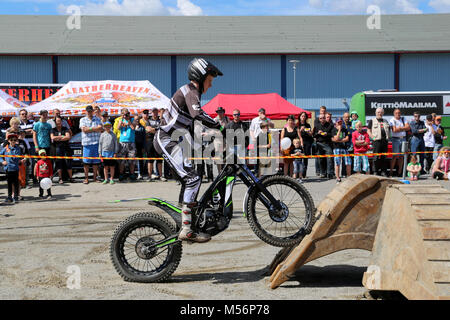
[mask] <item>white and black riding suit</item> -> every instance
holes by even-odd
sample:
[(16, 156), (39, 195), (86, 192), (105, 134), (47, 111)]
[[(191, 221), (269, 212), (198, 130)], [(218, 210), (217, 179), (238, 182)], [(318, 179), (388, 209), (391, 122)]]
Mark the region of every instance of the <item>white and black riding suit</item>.
[[(194, 149), (194, 122), (199, 121), (206, 127), (219, 130), (222, 126), (202, 110), (200, 104), (200, 93), (194, 84), (190, 83), (179, 88), (171, 99), (169, 107), (164, 113), (161, 120), (161, 125), (154, 138), (154, 146), (157, 152), (161, 154), (176, 174), (183, 185), (184, 189), (183, 203), (190, 204), (195, 202), (201, 183), (201, 178), (195, 169), (192, 161), (183, 154), (182, 145), (187, 146)], [(179, 131), (174, 134), (175, 130), (180, 130), (185, 132), (182, 137), (184, 144), (180, 144), (178, 140), (172, 141), (172, 135), (179, 138)]]

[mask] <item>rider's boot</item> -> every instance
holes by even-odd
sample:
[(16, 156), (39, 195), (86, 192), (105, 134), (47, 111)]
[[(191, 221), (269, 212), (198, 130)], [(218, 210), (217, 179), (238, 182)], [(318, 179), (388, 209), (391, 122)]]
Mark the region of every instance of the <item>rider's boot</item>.
[(182, 240), (202, 243), (207, 242), (211, 239), (211, 235), (200, 232), (194, 232), (191, 228), (191, 219), (192, 221), (191, 212), (191, 208), (196, 204), (183, 204), (182, 211), (182, 227), (178, 237), (179, 240)]

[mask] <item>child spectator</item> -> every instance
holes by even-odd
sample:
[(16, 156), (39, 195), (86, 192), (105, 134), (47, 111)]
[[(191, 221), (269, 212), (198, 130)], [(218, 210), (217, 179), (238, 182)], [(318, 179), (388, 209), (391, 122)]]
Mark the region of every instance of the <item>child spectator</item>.
[[(294, 169), (293, 178), (298, 180), (297, 181), (301, 183), (302, 181), (302, 176), (304, 168), (304, 166), (303, 159), (299, 158), (297, 158), (293, 160), (293, 165)], [(291, 156), (304, 156), (304, 151), (302, 145), (301, 147), (300, 139), (297, 138), (293, 140), (293, 147), (290, 153)]]
[(352, 111), (351, 114), (351, 126), (353, 130), (356, 130), (356, 124), (359, 120), (358, 119), (359, 117), (356, 111)]
[(447, 180), (449, 179), (450, 171), (450, 147), (443, 147), (440, 151), (438, 156), (434, 164), (432, 171), (432, 176), (434, 179), (441, 180)]
[[(19, 185), (18, 198), (20, 201), (24, 200), (22, 196), (20, 196), (21, 188), (23, 188), (26, 186), (27, 176), (27, 167), (28, 159), (22, 159), (24, 160), (19, 163)], [(25, 131), (20, 129), (19, 133), (18, 146), (21, 150), (21, 155), (29, 155), (30, 153), (30, 146), (28, 142), (25, 138)]]
[[(356, 121), (355, 126), (356, 130), (352, 134), (352, 141), (354, 148), (354, 154), (364, 154), (368, 151), (370, 143), (369, 137), (367, 132), (363, 131), (363, 129), (361, 121)], [(354, 156), (354, 171), (359, 173), (363, 170), (366, 174), (370, 174), (370, 168), (368, 158), (367, 156), (362, 155), (360, 156)]]
[[(8, 196), (4, 203), (9, 203), (13, 204), (19, 200), (19, 164), (24, 161), (18, 157), (2, 157), (2, 163), (5, 167), (6, 174), (8, 187)], [(18, 135), (11, 133), (8, 136), (8, 144), (0, 151), (0, 155), (14, 155), (16, 156), (21, 155), (21, 150), (18, 144)]]
[(260, 125), (261, 132), (258, 135), (256, 140), (257, 158), (258, 156), (257, 163), (257, 176), (260, 177), (262, 172), (261, 167), (266, 167), (270, 164), (270, 160), (266, 159), (262, 161), (258, 157), (265, 157), (269, 156), (269, 152), (271, 147), (271, 137), (268, 130), (269, 125), (268, 121), (262, 121)]
[[(52, 179), (53, 175), (53, 170), (52, 161), (49, 159), (45, 158), (47, 154), (45, 150), (46, 149), (43, 149), (39, 150), (38, 155), (42, 157), (36, 164), (34, 169), (35, 175), (40, 185), (40, 181), (45, 178), (49, 178)], [(44, 198), (44, 191), (41, 187), (39, 184), (39, 198)], [(47, 195), (46, 199), (50, 199), (52, 198), (51, 189), (50, 187), (48, 190), (47, 188)]]
[(351, 176), (351, 160), (349, 156), (345, 156), (341, 157), (340, 155), (348, 155), (348, 150), (347, 152), (346, 143), (350, 140), (348, 130), (343, 127), (343, 121), (340, 117), (336, 122), (336, 126), (332, 130), (333, 153), (336, 157), (334, 158), (335, 166), (336, 184), (341, 182), (340, 174), (341, 170), (341, 162), (345, 162), (347, 177)]
[[(111, 127), (112, 129), (112, 124), (108, 121), (103, 124), (103, 126), (105, 131), (101, 134), (99, 142), (99, 148), (98, 152), (101, 158), (105, 157), (109, 158), (116, 157), (119, 150), (119, 144), (116, 135), (112, 132)], [(104, 179), (103, 184), (108, 183), (108, 176), (110, 176), (109, 183), (114, 185), (114, 181), (115, 167), (116, 161), (111, 159), (103, 159), (104, 167)]]
[(418, 180), (418, 178), (420, 174), (422, 168), (420, 164), (417, 160), (417, 159), (416, 155), (412, 154), (410, 158), (410, 161), (407, 166), (408, 176), (410, 179), (411, 180)]

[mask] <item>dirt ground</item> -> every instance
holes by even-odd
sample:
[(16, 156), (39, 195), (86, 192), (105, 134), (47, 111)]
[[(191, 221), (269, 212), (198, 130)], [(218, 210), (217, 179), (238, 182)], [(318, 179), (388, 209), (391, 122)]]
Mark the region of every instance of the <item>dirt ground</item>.
[[(218, 299), (248, 299), (252, 300), (281, 299), (360, 299), (366, 289), (362, 286), (362, 276), (368, 265), (370, 252), (359, 250), (346, 250), (317, 260), (301, 268), (292, 279), (273, 291), (268, 286), (268, 277), (263, 276), (265, 269), (279, 249), (265, 244), (254, 235), (242, 213), (241, 204), (246, 190), (244, 185), (238, 183), (234, 192), (234, 217), (228, 230), (218, 235), (206, 244), (184, 244), (181, 263), (169, 282), (160, 284), (144, 284), (124, 282), (114, 269), (109, 256), (110, 239), (117, 224), (134, 213), (146, 211), (159, 211), (143, 201), (128, 202), (115, 204), (110, 200), (155, 196), (176, 203), (179, 187), (175, 182), (150, 182), (118, 183), (112, 186), (95, 183), (84, 185), (80, 183), (56, 185), (52, 188), (54, 200), (39, 200), (37, 188), (22, 190), (25, 200), (16, 205), (0, 205), (0, 299)], [(335, 181), (313, 181), (304, 183), (312, 195), (316, 205), (335, 187)], [(80, 289), (68, 289), (67, 282), (69, 277), (68, 266), (78, 266), (81, 273)], [(449, 188), (449, 181), (439, 182), (431, 180), (423, 180), (413, 183), (430, 184), (441, 184)], [(6, 191), (6, 181), (0, 181), (0, 201), (4, 199)]]

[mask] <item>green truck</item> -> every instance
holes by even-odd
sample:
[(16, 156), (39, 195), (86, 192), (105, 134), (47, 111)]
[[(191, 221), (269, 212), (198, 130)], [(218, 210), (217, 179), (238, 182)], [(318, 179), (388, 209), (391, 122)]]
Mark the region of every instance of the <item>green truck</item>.
[(444, 142), (444, 146), (450, 146), (450, 91), (416, 91), (412, 92), (382, 91), (365, 91), (356, 93), (352, 98), (350, 105), (350, 112), (356, 111), (361, 122), (366, 125), (368, 120), (375, 117), (375, 110), (379, 107), (383, 108), (385, 116), (389, 119), (393, 116), (393, 111), (398, 108), (406, 120), (412, 120), (414, 111), (419, 111), (422, 116), (421, 120), (425, 120), (425, 116), (432, 113), (442, 116), (442, 125), (448, 138)]

